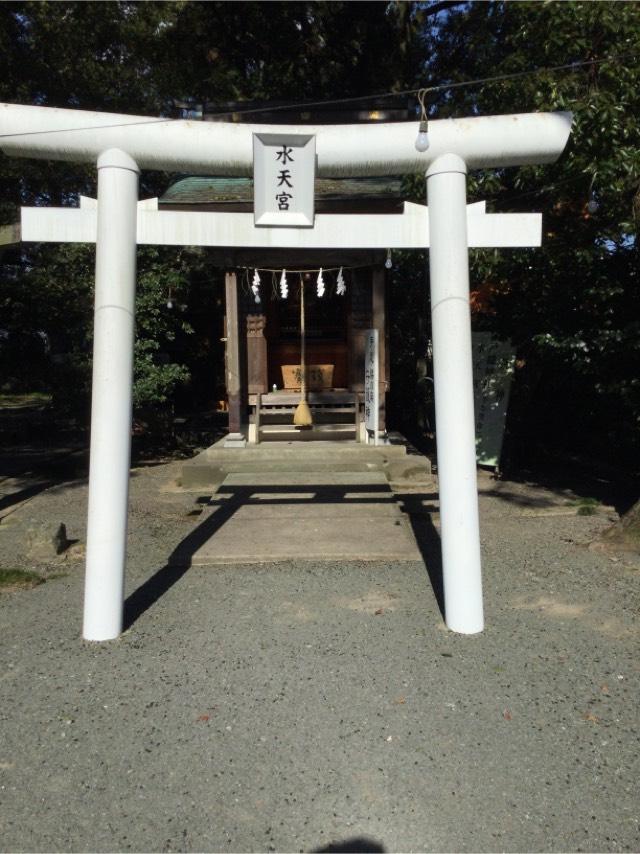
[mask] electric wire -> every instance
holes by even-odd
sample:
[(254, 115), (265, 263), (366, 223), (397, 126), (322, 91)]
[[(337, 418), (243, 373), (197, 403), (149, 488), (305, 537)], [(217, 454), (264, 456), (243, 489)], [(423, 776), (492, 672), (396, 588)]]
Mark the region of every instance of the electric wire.
[(501, 82), (522, 77), (548, 73), (553, 73), (564, 70), (574, 70), (587, 66), (592, 66), (611, 61), (612, 62), (631, 57), (637, 58), (637, 51), (632, 53), (613, 55), (598, 59), (579, 61), (556, 66), (549, 66), (470, 80), (447, 83), (390, 92), (334, 99), (302, 102), (298, 103), (256, 108), (233, 110), (214, 114), (218, 116), (251, 115), (257, 113), (282, 111), (303, 108), (351, 103), (373, 99), (411, 95), (418, 95), (496, 82)]
[[(579, 61), (556, 66), (549, 66), (470, 80), (446, 83), (391, 92), (348, 97), (339, 99), (330, 99), (240, 110), (232, 110), (214, 114), (218, 117), (255, 114), (341, 104), (408, 95), (417, 95), (422, 97), (426, 94), (505, 81), (548, 73), (554, 73), (566, 70), (574, 71), (584, 67), (599, 65), (608, 62), (617, 62), (626, 58), (638, 56), (637, 52), (613, 55), (598, 59)], [(18, 133), (0, 134), (0, 139), (95, 130), (103, 130), (152, 124), (167, 123), (185, 120), (172, 118), (150, 118), (136, 122), (124, 122), (86, 127), (51, 129)]]
[(58, 129), (51, 129), (35, 131), (28, 131), (20, 133), (0, 134), (0, 138), (23, 137), (48, 134), (56, 134), (83, 131), (112, 129), (124, 127), (129, 127), (153, 124), (167, 123), (180, 121), (173, 118), (155, 118), (151, 117), (143, 121), (125, 122), (110, 124), (104, 124), (92, 126), (66, 128)]
[(285, 268), (287, 274), (303, 274), (319, 273), (321, 269), (324, 272), (334, 272), (342, 269), (346, 271), (371, 267), (371, 263), (356, 265), (341, 265), (333, 267), (327, 267), (296, 269), (291, 269), (287, 267), (269, 268), (257, 267), (253, 265), (247, 266), (237, 266), (235, 269), (246, 271), (248, 276), (248, 271), (252, 270), (256, 270), (260, 273), (281, 273)]

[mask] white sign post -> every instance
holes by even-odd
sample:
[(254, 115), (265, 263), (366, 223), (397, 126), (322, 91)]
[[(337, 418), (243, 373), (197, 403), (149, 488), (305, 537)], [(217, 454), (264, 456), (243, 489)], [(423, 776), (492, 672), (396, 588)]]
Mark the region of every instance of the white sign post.
[(371, 434), (373, 434), (373, 444), (378, 446), (379, 436), (379, 375), (378, 352), (378, 329), (369, 329), (366, 335), (365, 362), (365, 426), (367, 433), (367, 442), (371, 442)]
[(314, 190), (316, 155), (314, 135), (253, 133), (254, 196), (254, 226), (314, 227)]

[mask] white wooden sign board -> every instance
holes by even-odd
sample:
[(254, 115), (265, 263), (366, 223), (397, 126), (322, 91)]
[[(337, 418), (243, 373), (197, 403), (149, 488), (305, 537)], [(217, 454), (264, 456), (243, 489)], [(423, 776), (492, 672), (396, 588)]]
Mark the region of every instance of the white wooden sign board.
[(472, 338), (475, 416), (476, 426), (476, 457), (478, 464), (495, 467), (499, 466), (504, 434), (508, 403), (515, 362), (515, 352), (509, 342), (501, 341), (488, 332), (473, 332)]
[(257, 227), (273, 226), (314, 227), (314, 190), (316, 159), (314, 135), (253, 133), (254, 206), (254, 222)]
[(378, 351), (378, 329), (369, 329), (366, 334), (365, 361), (365, 391), (364, 395), (365, 409), (365, 426), (369, 437), (373, 434), (373, 444), (378, 445), (379, 423), (379, 374)]

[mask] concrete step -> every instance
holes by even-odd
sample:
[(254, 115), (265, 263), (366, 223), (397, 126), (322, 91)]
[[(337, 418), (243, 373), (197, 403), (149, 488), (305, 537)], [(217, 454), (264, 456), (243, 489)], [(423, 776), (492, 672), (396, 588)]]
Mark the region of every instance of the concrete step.
[(222, 459), (230, 459), (233, 455), (238, 456), (238, 450), (244, 456), (255, 460), (264, 459), (278, 459), (298, 457), (302, 459), (322, 457), (335, 458), (367, 458), (378, 459), (380, 455), (390, 458), (407, 457), (407, 447), (403, 444), (369, 445), (351, 440), (338, 443), (332, 441), (320, 440), (310, 445), (304, 445), (299, 442), (296, 435), (295, 440), (284, 442), (277, 445), (271, 445), (263, 443), (256, 445), (247, 444), (243, 449), (231, 448), (225, 448), (224, 439), (219, 441), (201, 453), (211, 460)]
[(207, 504), (199, 523), (202, 534), (191, 543), (186, 543), (172, 555), (172, 563), (180, 565), (205, 566), (309, 560), (316, 561), (420, 561), (421, 557), (407, 515), (401, 511), (384, 474), (379, 472), (314, 473), (300, 472), (229, 474)]
[(328, 442), (306, 443), (268, 443), (240, 448), (225, 448), (222, 441), (182, 464), (181, 485), (185, 488), (215, 487), (229, 474), (242, 474), (248, 477), (289, 473), (302, 473), (310, 483), (315, 473), (329, 474), (382, 472), (387, 481), (418, 485), (431, 488), (433, 484), (429, 460), (421, 455), (407, 452), (407, 448), (402, 444), (371, 446), (353, 442)]
[(313, 443), (330, 440), (337, 441), (353, 440), (355, 436), (355, 428), (354, 424), (333, 423), (315, 424), (312, 430), (301, 430), (292, 424), (260, 424), (260, 442), (288, 442), (295, 438), (296, 442)]
[(227, 475), (219, 491), (229, 486), (250, 488), (264, 486), (271, 486), (278, 487), (285, 486), (298, 487), (329, 486), (344, 491), (344, 487), (366, 487), (377, 486), (388, 493), (388, 482), (383, 472), (376, 471), (348, 472), (328, 472), (288, 471), (286, 472), (267, 472), (233, 473)]

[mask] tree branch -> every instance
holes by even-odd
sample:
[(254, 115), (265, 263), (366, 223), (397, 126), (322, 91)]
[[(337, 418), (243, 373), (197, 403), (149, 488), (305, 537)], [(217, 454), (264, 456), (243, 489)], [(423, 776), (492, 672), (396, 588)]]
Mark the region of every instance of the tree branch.
[(422, 10), (425, 16), (429, 16), (436, 15), (440, 12), (457, 6), (465, 5), (468, 0), (441, 0)]

